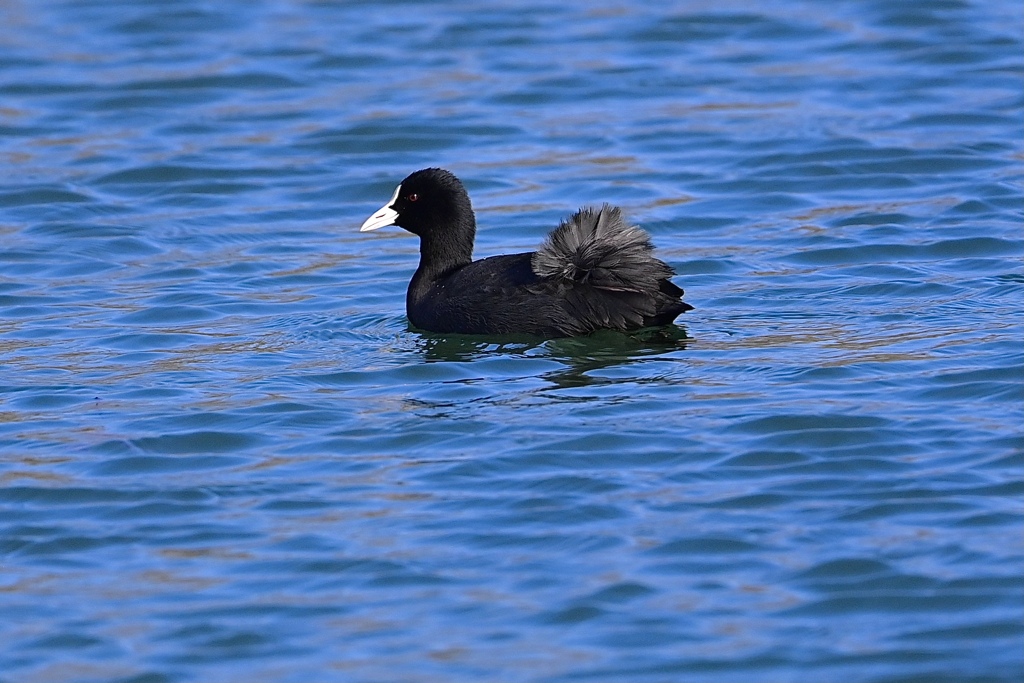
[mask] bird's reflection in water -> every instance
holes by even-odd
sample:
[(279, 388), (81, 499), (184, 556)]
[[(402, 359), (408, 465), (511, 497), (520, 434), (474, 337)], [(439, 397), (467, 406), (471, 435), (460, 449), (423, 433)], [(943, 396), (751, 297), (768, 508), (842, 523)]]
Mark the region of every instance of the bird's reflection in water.
[(651, 328), (630, 333), (602, 331), (587, 336), (545, 340), (534, 337), (482, 337), (474, 335), (447, 335), (421, 333), (420, 346), (427, 362), (467, 362), (498, 356), (547, 359), (562, 363), (561, 369), (544, 373), (540, 376), (561, 388), (577, 387), (608, 381), (587, 375), (596, 370), (627, 365), (639, 359), (653, 357), (686, 348), (688, 339), (685, 328), (674, 325), (666, 327)]

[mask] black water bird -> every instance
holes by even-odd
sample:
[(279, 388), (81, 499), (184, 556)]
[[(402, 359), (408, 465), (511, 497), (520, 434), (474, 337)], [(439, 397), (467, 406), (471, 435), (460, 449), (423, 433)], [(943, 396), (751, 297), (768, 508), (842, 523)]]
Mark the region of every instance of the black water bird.
[(548, 338), (584, 335), (602, 329), (625, 331), (668, 324), (692, 306), (682, 301), (683, 290), (668, 280), (675, 272), (665, 263), (655, 257), (649, 235), (639, 227), (626, 225), (618, 208), (605, 204), (601, 209), (583, 208), (553, 230), (538, 251), (472, 260), (476, 225), (475, 216), (465, 186), (449, 171), (431, 168), (414, 172), (402, 181), (387, 204), (367, 219), (359, 230), (364, 232), (395, 224), (420, 237), (420, 262), (407, 290), (407, 317), (415, 327), (431, 332), (473, 334), (529, 334)]

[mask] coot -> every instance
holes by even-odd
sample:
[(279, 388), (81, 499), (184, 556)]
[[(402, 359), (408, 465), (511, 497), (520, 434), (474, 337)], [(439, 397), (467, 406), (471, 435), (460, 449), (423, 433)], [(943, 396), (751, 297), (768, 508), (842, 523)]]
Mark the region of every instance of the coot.
[(451, 173), (438, 167), (416, 171), (402, 181), (387, 204), (365, 221), (359, 230), (364, 232), (395, 224), (420, 237), (420, 262), (408, 288), (406, 306), (409, 320), (415, 327), (432, 332), (474, 334), (530, 334), (549, 338), (582, 335), (602, 329), (628, 331), (646, 327), (667, 325), (691, 306), (680, 299), (684, 291), (669, 280), (675, 273), (666, 263), (654, 257), (649, 235), (642, 229), (624, 224), (620, 209), (605, 204), (601, 209), (583, 208), (553, 230), (538, 251), (472, 260), (476, 223), (470, 200), (462, 183)]

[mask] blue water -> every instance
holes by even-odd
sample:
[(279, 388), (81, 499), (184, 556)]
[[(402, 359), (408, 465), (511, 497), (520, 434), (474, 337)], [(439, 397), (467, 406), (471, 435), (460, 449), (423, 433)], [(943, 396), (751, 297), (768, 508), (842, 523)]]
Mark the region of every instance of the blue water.
[[(1024, 9), (1019, 0), (699, 2), (320, 2), (312, 0), (14, 0), (0, 4), (0, 581), (0, 681), (506, 681), (1013, 682), (1024, 679)], [(418, 257), (416, 241), (395, 228), (362, 235), (356, 229), (409, 171), (437, 164), (465, 179), (479, 216), (478, 257), (532, 249), (570, 211), (608, 200), (646, 228), (695, 307), (670, 334), (539, 341), (428, 335), (407, 327), (403, 294)]]

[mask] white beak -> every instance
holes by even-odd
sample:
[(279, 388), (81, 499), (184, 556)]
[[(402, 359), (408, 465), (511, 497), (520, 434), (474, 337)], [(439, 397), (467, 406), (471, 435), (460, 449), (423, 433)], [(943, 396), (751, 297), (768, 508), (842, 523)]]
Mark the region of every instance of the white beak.
[(390, 200), (386, 204), (367, 219), (360, 228), (360, 232), (365, 232), (388, 226), (393, 225), (398, 216), (398, 213), (392, 206), (398, 197), (402, 186), (399, 184)]

